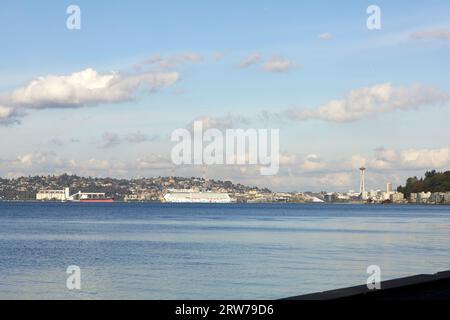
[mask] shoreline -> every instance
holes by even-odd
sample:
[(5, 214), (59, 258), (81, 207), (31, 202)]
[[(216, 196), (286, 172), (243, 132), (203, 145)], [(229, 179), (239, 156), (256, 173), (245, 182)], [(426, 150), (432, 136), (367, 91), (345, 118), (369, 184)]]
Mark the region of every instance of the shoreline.
[[(321, 205), (325, 206), (330, 205), (359, 205), (382, 206), (406, 206), (410, 205), (415, 206), (450, 206), (450, 204), (428, 203), (379, 203), (357, 202), (325, 202), (321, 203), (315, 202), (242, 202), (220, 203), (192, 202), (172, 202), (150, 201), (113, 201), (115, 202), (105, 203), (103, 204), (110, 205), (115, 203), (126, 204), (170, 204), (179, 205), (183, 204), (208, 205), (259, 205), (263, 204), (266, 205), (282, 205), (280, 204), (289, 205)], [(40, 203), (44, 204), (49, 203), (57, 204), (74, 203), (81, 204), (79, 202), (73, 201), (58, 201), (26, 200), (0, 200), (0, 203)], [(82, 205), (87, 203), (81, 203)]]

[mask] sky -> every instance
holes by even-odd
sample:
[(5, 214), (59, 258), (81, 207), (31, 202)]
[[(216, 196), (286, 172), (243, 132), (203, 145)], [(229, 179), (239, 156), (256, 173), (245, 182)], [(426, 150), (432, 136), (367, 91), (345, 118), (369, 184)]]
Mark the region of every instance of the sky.
[[(82, 175), (134, 178), (173, 175), (222, 179), (284, 191), (342, 191), (359, 188), (359, 166), (366, 166), (367, 189), (384, 189), (387, 181), (400, 186), (408, 176), (423, 175), (426, 170), (450, 170), (450, 120), (450, 66), (450, 3), (446, 1), (193, 1), (6, 1), (0, 4), (0, 177), (12, 178), (23, 175), (72, 173)], [(262, 176), (257, 166), (175, 166), (171, 160), (171, 133), (178, 128), (189, 128), (195, 119), (221, 130), (236, 128), (280, 129), (280, 170), (275, 176)], [(67, 7), (74, 4), (81, 9), (81, 29), (71, 30), (66, 27)], [(380, 7), (381, 30), (369, 30), (366, 24), (370, 4)]]

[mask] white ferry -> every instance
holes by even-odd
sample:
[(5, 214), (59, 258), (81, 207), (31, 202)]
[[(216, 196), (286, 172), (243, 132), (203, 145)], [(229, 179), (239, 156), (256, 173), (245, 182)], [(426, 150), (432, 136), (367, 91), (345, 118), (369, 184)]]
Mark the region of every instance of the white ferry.
[(202, 192), (194, 190), (186, 189), (188, 190), (183, 190), (171, 189), (165, 194), (163, 198), (164, 202), (177, 203), (231, 203), (232, 201), (230, 197), (227, 193), (209, 192)]

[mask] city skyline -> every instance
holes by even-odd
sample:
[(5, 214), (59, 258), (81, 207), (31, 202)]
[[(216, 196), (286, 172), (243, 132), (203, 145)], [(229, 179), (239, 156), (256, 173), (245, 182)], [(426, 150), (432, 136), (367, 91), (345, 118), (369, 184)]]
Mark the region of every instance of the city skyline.
[[(251, 1), (236, 7), (203, 1), (188, 4), (136, 2), (134, 7), (115, 2), (107, 5), (85, 1), (77, 1), (81, 14), (81, 30), (68, 30), (66, 9), (71, 3), (63, 1), (59, 3), (6, 3), (0, 15), (0, 35), (4, 44), (0, 54), (0, 135), (0, 177), (71, 173), (80, 175), (124, 178), (163, 176), (203, 176), (283, 191), (358, 190), (360, 166), (366, 167), (366, 189), (382, 188), (389, 181), (395, 186), (403, 184), (406, 178), (434, 169), (445, 170), (450, 168), (449, 128), (447, 124), (450, 86), (445, 70), (449, 69), (450, 39), (449, 2), (433, 1), (433, 5), (413, 1), (407, 5), (382, 1), (376, 3), (381, 9), (381, 30), (368, 30), (366, 24), (368, 4), (319, 2), (307, 5), (288, 0), (282, 5)], [(244, 128), (280, 129), (280, 170), (275, 176), (260, 176), (258, 166), (209, 165), (205, 172), (204, 166), (175, 166), (170, 159), (171, 133), (178, 128), (189, 128), (196, 119), (202, 121), (206, 127), (219, 129)]]

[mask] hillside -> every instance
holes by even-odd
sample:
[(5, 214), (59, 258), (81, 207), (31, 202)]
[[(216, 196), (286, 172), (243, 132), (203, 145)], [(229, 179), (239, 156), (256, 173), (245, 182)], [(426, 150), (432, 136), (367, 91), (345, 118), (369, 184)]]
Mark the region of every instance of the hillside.
[(58, 176), (45, 176), (23, 177), (12, 179), (0, 179), (0, 200), (30, 200), (35, 199), (36, 193), (42, 189), (62, 189), (69, 186), (72, 190), (86, 192), (105, 192), (108, 196), (112, 196), (117, 200), (123, 200), (125, 196), (135, 193), (144, 192), (154, 194), (154, 198), (158, 198), (164, 190), (168, 188), (183, 189), (197, 188), (202, 189), (225, 191), (231, 193), (245, 193), (252, 190), (264, 193), (270, 193), (270, 190), (246, 186), (239, 184), (235, 184), (230, 181), (208, 180), (201, 178), (192, 177), (188, 178), (184, 177), (162, 177), (131, 179), (99, 178), (91, 177), (82, 177), (75, 175), (70, 175), (65, 174)]
[(424, 192), (445, 192), (450, 191), (450, 171), (442, 172), (437, 172), (435, 170), (425, 172), (425, 177), (420, 178), (415, 177), (411, 177), (407, 179), (405, 186), (400, 186), (397, 190), (403, 193), (408, 197), (411, 193)]

